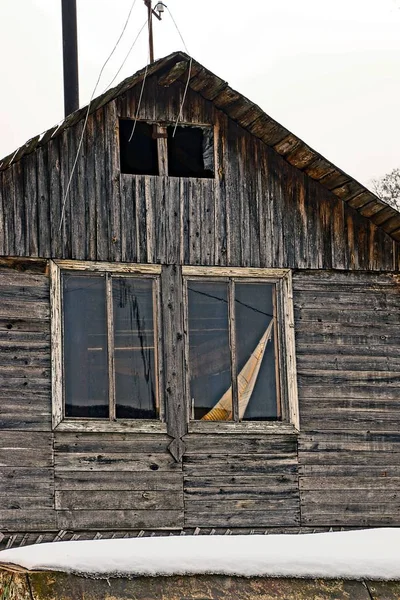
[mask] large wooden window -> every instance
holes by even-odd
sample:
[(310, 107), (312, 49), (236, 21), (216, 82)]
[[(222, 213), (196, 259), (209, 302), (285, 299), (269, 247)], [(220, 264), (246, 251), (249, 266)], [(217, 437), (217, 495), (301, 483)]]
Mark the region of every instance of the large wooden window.
[(158, 331), (158, 274), (159, 268), (144, 267), (144, 272), (115, 265), (80, 263), (67, 263), (62, 261), (57, 265), (53, 264), (53, 291), (59, 298), (53, 299), (60, 312), (54, 318), (59, 324), (59, 330), (54, 339), (58, 350), (55, 357), (62, 375), (55, 377), (56, 414), (54, 420), (59, 422), (63, 419), (92, 419), (113, 421), (123, 419), (147, 420), (160, 419)]
[(283, 421), (297, 425), (297, 401), (295, 381), (293, 318), (291, 306), (290, 275), (288, 271), (247, 269), (232, 269), (196, 267), (184, 267), (187, 303), (187, 385), (190, 420), (206, 422)]

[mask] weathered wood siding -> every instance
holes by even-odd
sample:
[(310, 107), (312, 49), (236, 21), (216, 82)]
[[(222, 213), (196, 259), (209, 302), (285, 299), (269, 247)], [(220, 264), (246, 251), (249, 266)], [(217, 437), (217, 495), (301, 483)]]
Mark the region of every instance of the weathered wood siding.
[[(372, 222), (335, 196), (305, 174), (289, 164), (272, 149), (243, 129), (198, 94), (189, 90), (183, 110), (183, 121), (191, 123), (213, 123), (215, 127), (216, 179), (120, 175), (119, 167), (118, 117), (135, 117), (140, 89), (135, 89), (112, 101), (89, 117), (77, 166), (65, 204), (65, 217), (60, 231), (60, 223), (66, 189), (84, 122), (66, 129), (59, 135), (0, 174), (0, 254), (93, 260), (172, 264), (229, 265), (263, 267), (322, 268), (390, 271), (398, 268), (400, 259), (399, 245)], [(138, 118), (175, 122), (184, 86), (179, 82), (168, 88), (157, 85), (157, 78), (147, 79)]]
[(53, 445), (51, 427), (50, 363), (49, 280), (45, 274), (20, 273), (14, 270), (0, 267), (0, 481), (0, 530), (38, 530), (55, 528)]
[(400, 275), (377, 275), (370, 273), (302, 273), (294, 275), (294, 299), (301, 430), (299, 438), (299, 463), (302, 524), (311, 526), (326, 525), (359, 526), (400, 525)]
[[(191, 90), (184, 107), (184, 121), (215, 125), (216, 180), (123, 175), (119, 173), (118, 117), (134, 117), (139, 91), (135, 90), (96, 111), (89, 119), (60, 230), (63, 199), (83, 125), (81, 121), (0, 174), (0, 256), (10, 256), (134, 262), (162, 264), (163, 323), (163, 389), (170, 434), (175, 422), (174, 445), (166, 434), (51, 432), (49, 282), (46, 261), (38, 271), (21, 272), (17, 261), (0, 270), (0, 531), (117, 530), (204, 528), (310, 527), (400, 524), (400, 506), (397, 495), (400, 490), (400, 402), (400, 289), (398, 281), (399, 244), (366, 218), (291, 165)], [(293, 268), (296, 342), (301, 430), (300, 437), (288, 434), (185, 434), (183, 325), (180, 264)], [(184, 88), (180, 83), (162, 89), (154, 78), (147, 80), (139, 117), (169, 122), (175, 120)]]

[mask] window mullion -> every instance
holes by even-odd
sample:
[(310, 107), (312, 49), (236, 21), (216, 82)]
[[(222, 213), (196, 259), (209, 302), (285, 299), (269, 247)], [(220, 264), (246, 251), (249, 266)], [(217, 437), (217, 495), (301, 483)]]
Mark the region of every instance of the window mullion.
[(235, 288), (233, 280), (229, 280), (228, 287), (228, 307), (229, 329), (229, 340), (230, 350), (231, 366), (232, 388), (232, 399), (233, 421), (238, 422), (239, 420), (238, 392), (237, 379), (237, 370), (236, 347), (236, 338), (235, 315)]
[(109, 417), (110, 421), (116, 421), (115, 382), (115, 364), (114, 341), (114, 323), (113, 306), (112, 283), (112, 278), (110, 274), (106, 272), (106, 295), (107, 317), (107, 346), (108, 368), (109, 398)]

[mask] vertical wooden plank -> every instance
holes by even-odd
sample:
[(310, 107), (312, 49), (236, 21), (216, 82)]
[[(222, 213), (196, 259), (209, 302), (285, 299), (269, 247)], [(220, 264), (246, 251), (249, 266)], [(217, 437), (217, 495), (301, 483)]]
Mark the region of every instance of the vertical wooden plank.
[(103, 261), (107, 261), (109, 257), (109, 245), (108, 245), (110, 233), (109, 228), (108, 210), (105, 189), (106, 184), (105, 151), (104, 126), (105, 128), (104, 113), (104, 109), (100, 108), (94, 113), (95, 121), (95, 141), (93, 150), (95, 157), (95, 179), (96, 201), (96, 231), (97, 253), (97, 260)]
[(293, 295), (292, 274), (291, 270), (282, 280), (281, 284), (284, 325), (284, 352), (286, 356), (287, 389), (289, 404), (289, 420), (298, 430), (300, 427), (300, 420), (298, 404), (297, 375), (296, 358), (294, 328)]
[(215, 251), (214, 249), (215, 233), (214, 200), (214, 181), (211, 179), (199, 179), (198, 188), (200, 192), (199, 196), (201, 210), (200, 213), (200, 264), (205, 265), (213, 265)]
[[(13, 209), (14, 217), (14, 230), (15, 250), (16, 256), (28, 256), (29, 249), (30, 220), (34, 221), (33, 229), (37, 222), (37, 216), (34, 207), (29, 205), (29, 200), (26, 195), (24, 188), (25, 182), (28, 186), (27, 178), (32, 177), (36, 182), (36, 169), (31, 160), (27, 166), (25, 160), (20, 160), (11, 167), (13, 174), (13, 197), (14, 205)], [(27, 176), (26, 181), (24, 174), (25, 168), (27, 171)], [(33, 215), (29, 214), (32, 208)]]
[(336, 198), (332, 198), (332, 208), (331, 219), (332, 223), (331, 228), (332, 243), (331, 241), (332, 253), (332, 266), (338, 269), (345, 269), (347, 266), (345, 247), (345, 239), (344, 234), (345, 230), (344, 215), (344, 206), (343, 202), (335, 197)]
[(159, 183), (157, 192), (157, 207), (155, 221), (155, 231), (156, 253), (156, 262), (159, 263), (164, 264), (168, 263), (167, 258), (167, 247), (169, 243), (171, 243), (166, 234), (167, 208), (168, 200), (171, 193), (171, 187), (173, 180), (163, 176), (159, 178)]
[(187, 184), (189, 215), (189, 263), (193, 265), (197, 265), (201, 264), (200, 260), (201, 254), (201, 206), (200, 197), (201, 189), (199, 185), (199, 179), (195, 178), (187, 178)]
[(71, 133), (68, 129), (63, 131), (59, 137), (60, 151), (60, 169), (61, 201), (61, 208), (62, 226), (59, 234), (61, 237), (61, 253), (63, 258), (71, 258), (71, 249), (73, 226), (71, 218), (71, 206), (72, 202), (71, 198), (72, 194), (71, 186), (68, 188), (69, 181), (72, 175), (71, 184), (74, 177), (76, 177), (76, 173), (72, 174), (72, 170), (74, 160), (73, 149), (68, 147), (68, 137)]
[(60, 138), (56, 137), (48, 142), (48, 158), (49, 184), (50, 214), (51, 254), (52, 258), (62, 258), (60, 225), (62, 196), (61, 195), (60, 168), (60, 151), (59, 146)]
[(234, 282), (231, 278), (228, 283), (228, 307), (229, 329), (230, 362), (231, 362), (232, 393), (232, 421), (239, 422), (239, 415), (237, 369), (236, 337), (235, 303), (235, 286)]
[(38, 255), (42, 257), (50, 257), (51, 253), (50, 216), (50, 199), (49, 195), (50, 175), (48, 160), (48, 145), (37, 148), (37, 187), (38, 209)]
[(105, 105), (104, 112), (104, 126), (106, 179), (105, 194), (106, 202), (108, 209), (108, 243), (109, 247), (108, 254), (110, 261), (121, 261), (121, 212), (120, 207), (121, 189), (119, 161), (119, 125), (115, 100)]
[(134, 176), (126, 175), (121, 174), (121, 260), (124, 262), (137, 262), (136, 236), (136, 185)]
[(268, 183), (269, 170), (268, 159), (268, 154), (265, 146), (258, 142), (258, 152), (257, 187), (257, 193), (259, 197), (259, 223), (260, 231), (259, 235), (260, 243), (260, 266), (264, 268), (272, 266), (272, 257), (273, 253), (272, 244), (272, 229), (273, 225), (271, 211), (271, 200), (270, 189)]
[(227, 149), (225, 166), (226, 178), (226, 195), (227, 217), (227, 265), (232, 266), (239, 266), (240, 264), (240, 202), (238, 188), (238, 174), (239, 170), (238, 157), (239, 152), (238, 141), (239, 128), (231, 121), (229, 121), (227, 135)]
[(181, 178), (175, 177), (169, 179), (165, 177), (165, 187), (167, 191), (165, 194), (165, 253), (164, 262), (167, 264), (179, 264), (180, 260), (180, 244), (181, 240), (180, 231), (181, 219), (180, 194)]
[(183, 297), (181, 268), (176, 265), (163, 266), (161, 277), (161, 288), (163, 312), (163, 356), (164, 378), (164, 396), (168, 435), (173, 439), (169, 449), (175, 460), (180, 463), (184, 450), (184, 444), (181, 438), (187, 433), (187, 418), (185, 386), (184, 381), (184, 335), (183, 312)]
[(226, 248), (227, 244), (226, 221), (226, 181), (225, 164), (224, 160), (226, 149), (226, 118), (220, 113), (216, 112), (216, 118), (214, 122), (215, 171), (214, 198), (215, 205), (214, 208), (214, 216), (215, 222), (214, 229), (215, 235), (213, 264), (222, 266), (226, 265)]
[[(81, 139), (84, 121), (80, 121), (75, 127), (66, 132), (68, 140), (68, 178), (72, 175), (69, 194), (70, 214), (71, 246), (71, 258), (83, 260), (86, 259), (86, 236), (87, 232), (86, 223), (86, 203), (88, 199), (85, 195), (85, 180), (92, 175), (86, 172), (85, 149), (84, 139), (80, 148), (80, 139)], [(73, 171), (75, 160), (76, 162), (74, 171)]]
[(145, 182), (146, 176), (134, 176), (135, 183), (136, 209), (136, 232), (137, 254), (137, 260), (142, 263), (147, 263), (147, 237), (146, 214)]
[(83, 141), (84, 147), (84, 157), (85, 155), (84, 166), (85, 170), (84, 185), (85, 219), (86, 243), (85, 256), (86, 260), (96, 260), (97, 233), (96, 212), (96, 174), (95, 149), (95, 115), (90, 115), (87, 121), (85, 136)]
[(62, 420), (64, 412), (63, 403), (63, 387), (62, 364), (62, 310), (61, 301), (62, 295), (60, 270), (54, 262), (50, 260), (50, 293), (51, 315), (51, 345), (52, 351), (51, 362), (52, 378), (51, 376), (52, 386), (52, 425), (53, 429), (57, 427)]
[(38, 255), (39, 248), (38, 245), (38, 233), (40, 226), (38, 215), (37, 177), (38, 166), (37, 163), (37, 152), (33, 152), (20, 162), (22, 168), (18, 176), (22, 183), (23, 178), (23, 192), (24, 202), (20, 198), (21, 204), (25, 209), (25, 214), (23, 218), (25, 223), (25, 245), (26, 255), (34, 257)]
[[(240, 136), (238, 139), (238, 160), (237, 187), (239, 206), (239, 218), (236, 226), (238, 229), (238, 240), (240, 244), (240, 266), (250, 266), (251, 251), (250, 248), (250, 209), (249, 182), (247, 179), (249, 175), (246, 168), (246, 157), (251, 150), (251, 144), (244, 132), (240, 132)], [(254, 166), (251, 172), (254, 173)]]

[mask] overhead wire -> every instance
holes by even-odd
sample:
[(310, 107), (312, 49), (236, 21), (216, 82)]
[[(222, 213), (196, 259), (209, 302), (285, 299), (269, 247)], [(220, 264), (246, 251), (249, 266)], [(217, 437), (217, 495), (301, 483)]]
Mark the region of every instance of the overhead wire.
[(67, 200), (72, 180), (74, 174), (81, 149), (92, 102), (104, 70), (119, 44), (125, 32), (131, 16), (132, 12), (137, 0), (133, 0), (122, 30), (112, 50), (103, 64), (100, 71), (95, 85), (89, 101), (81, 134), (75, 158), (69, 178), (65, 193), (63, 199), (61, 215), (60, 219), (59, 232), (60, 234), (65, 214), (66, 200)]
[(193, 60), (189, 52), (182, 34), (173, 16), (171, 11), (168, 6), (164, 4), (164, 5), (168, 12), (179, 35), (181, 39), (185, 49), (186, 53), (190, 56), (188, 72), (188, 75), (178, 115), (173, 130), (172, 137), (175, 137), (176, 130), (179, 122), (182, 118), (182, 114), (183, 108), (186, 98), (187, 93), (192, 71), (192, 64)]

